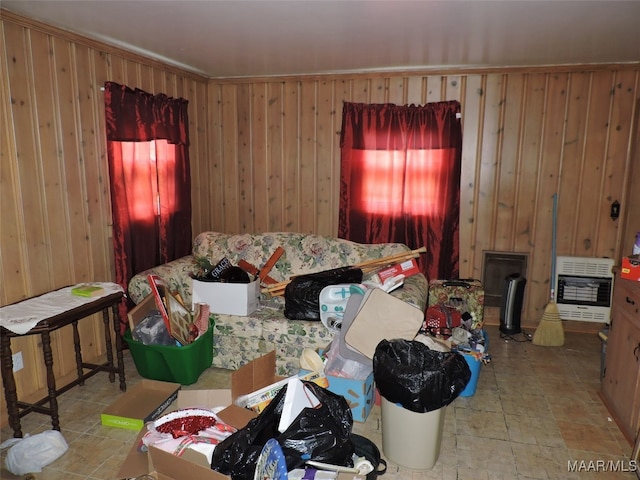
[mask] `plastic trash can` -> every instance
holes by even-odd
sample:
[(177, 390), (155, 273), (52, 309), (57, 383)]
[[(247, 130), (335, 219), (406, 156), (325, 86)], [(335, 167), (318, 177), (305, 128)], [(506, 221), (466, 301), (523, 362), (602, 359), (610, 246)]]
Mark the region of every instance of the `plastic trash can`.
[(466, 353), (462, 353), (462, 355), (466, 361), (469, 367), (471, 372), (471, 376), (469, 381), (465, 388), (460, 394), (461, 397), (469, 397), (473, 396), (476, 392), (482, 361), (474, 356), (470, 354)]
[(386, 398), (382, 397), (381, 404), (382, 450), (387, 459), (401, 466), (414, 470), (431, 470), (439, 458), (441, 446), (446, 407), (424, 413), (414, 412), (394, 403), (389, 402)]

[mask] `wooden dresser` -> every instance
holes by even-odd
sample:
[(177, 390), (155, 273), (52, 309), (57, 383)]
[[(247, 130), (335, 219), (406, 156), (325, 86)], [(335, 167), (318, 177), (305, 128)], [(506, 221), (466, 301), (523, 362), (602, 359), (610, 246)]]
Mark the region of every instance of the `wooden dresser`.
[(605, 365), (605, 369), (601, 387), (601, 396), (609, 411), (629, 442), (633, 445), (640, 428), (640, 282), (633, 281), (620, 278), (619, 268), (616, 272), (611, 313), (611, 324), (607, 342)]

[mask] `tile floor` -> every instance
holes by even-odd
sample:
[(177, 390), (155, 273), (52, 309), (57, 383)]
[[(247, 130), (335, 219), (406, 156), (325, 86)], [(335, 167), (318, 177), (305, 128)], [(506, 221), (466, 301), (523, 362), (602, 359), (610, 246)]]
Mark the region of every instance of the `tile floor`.
[[(457, 398), (446, 410), (439, 460), (430, 471), (415, 472), (390, 463), (387, 473), (380, 478), (390, 480), (411, 479), (474, 480), (505, 479), (620, 479), (637, 480), (635, 472), (569, 471), (568, 463), (575, 461), (595, 462), (601, 460), (628, 470), (631, 448), (610, 418), (597, 393), (599, 388), (600, 344), (595, 334), (567, 333), (564, 347), (537, 347), (528, 342), (520, 343), (501, 339), (497, 327), (488, 326), (492, 363), (481, 367), (478, 387), (474, 396)], [(108, 382), (106, 374), (100, 373), (90, 379), (84, 387), (74, 387), (59, 398), (62, 432), (70, 447), (64, 455), (35, 475), (37, 480), (116, 479), (118, 470), (136, 434), (131, 431), (100, 426), (100, 411), (120, 394), (117, 386)], [(382, 447), (380, 407), (375, 406), (366, 423), (354, 423), (354, 431), (372, 439)], [(211, 369), (203, 374), (197, 384), (183, 388), (211, 388), (228, 386), (228, 371)], [(32, 412), (22, 419), (23, 433), (34, 434), (50, 428), (49, 417)], [(140, 380), (130, 357), (126, 351), (127, 382), (131, 385)], [(1, 479), (16, 479), (4, 467), (5, 450), (2, 454)], [(6, 428), (0, 432), (3, 442), (13, 434)]]

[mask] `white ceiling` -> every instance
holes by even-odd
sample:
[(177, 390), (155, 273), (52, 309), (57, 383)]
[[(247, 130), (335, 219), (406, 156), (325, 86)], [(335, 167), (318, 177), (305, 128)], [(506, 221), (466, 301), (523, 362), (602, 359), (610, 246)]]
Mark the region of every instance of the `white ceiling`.
[(239, 77), (411, 70), (437, 67), (512, 66), (636, 62), (640, 61), (640, 0), (550, 0), (510, 0), (496, 1), (474, 0), (290, 0), (170, 0), (0, 0), (2, 8), (211, 77)]

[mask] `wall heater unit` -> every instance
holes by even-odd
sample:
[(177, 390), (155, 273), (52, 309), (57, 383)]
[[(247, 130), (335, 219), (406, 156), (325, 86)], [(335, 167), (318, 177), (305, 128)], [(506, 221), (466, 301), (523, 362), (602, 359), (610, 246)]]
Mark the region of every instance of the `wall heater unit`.
[(602, 323), (609, 323), (613, 286), (613, 277), (612, 268), (615, 262), (611, 259), (603, 258), (557, 256), (556, 266), (555, 301), (558, 307), (561, 319)]

